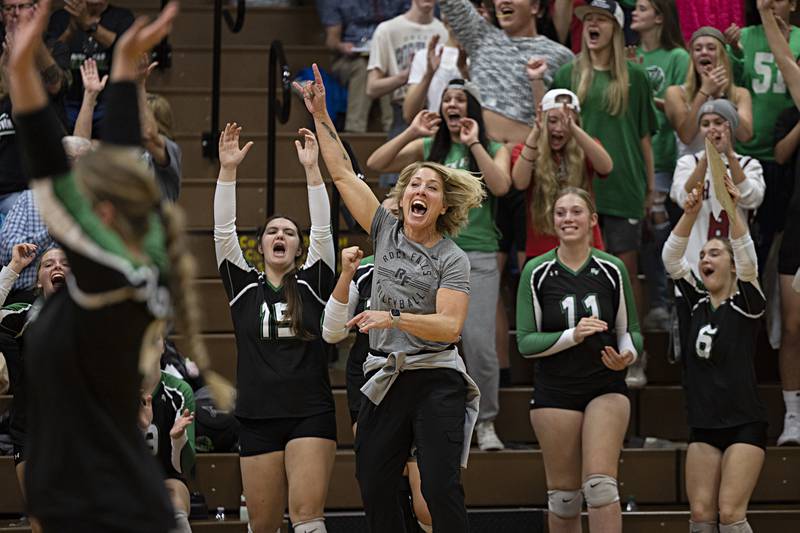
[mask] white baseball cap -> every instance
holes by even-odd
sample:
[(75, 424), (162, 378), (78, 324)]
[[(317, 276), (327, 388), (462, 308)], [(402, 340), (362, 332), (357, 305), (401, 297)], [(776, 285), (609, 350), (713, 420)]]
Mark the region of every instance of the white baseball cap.
[(587, 5), (580, 6), (575, 8), (575, 14), (582, 22), (587, 14), (594, 12), (609, 15), (617, 22), (620, 28), (624, 28), (624, 13), (619, 3), (614, 0), (593, 0)]
[[(543, 113), (552, 109), (561, 108), (565, 105), (576, 112), (580, 114), (580, 104), (577, 95), (571, 91), (566, 89), (554, 89), (547, 92), (544, 96), (541, 103)], [(565, 101), (567, 97), (570, 101)]]

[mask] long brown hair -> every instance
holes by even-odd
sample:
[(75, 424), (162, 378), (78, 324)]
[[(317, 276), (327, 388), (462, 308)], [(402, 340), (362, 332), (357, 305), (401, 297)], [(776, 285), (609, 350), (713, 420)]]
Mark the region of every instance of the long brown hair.
[(306, 329), (303, 323), (303, 304), (298, 285), (296, 276), (299, 270), (297, 265), (304, 255), (304, 242), (298, 224), (293, 218), (278, 214), (274, 214), (266, 219), (265, 223), (257, 230), (257, 241), (260, 247), (262, 238), (270, 222), (277, 219), (285, 219), (292, 223), (296, 229), (299, 242), (299, 253), (295, 261), (295, 267), (286, 272), (283, 276), (282, 281), (283, 290), (287, 305), (287, 314), (289, 315), (295, 336), (302, 340), (310, 340), (315, 337)]
[(681, 48), (686, 49), (686, 44), (680, 26), (675, 0), (647, 0), (651, 5), (656, 13), (662, 17), (662, 21), (660, 35), (660, 47), (665, 50), (671, 50), (677, 48)]
[[(728, 82), (721, 97), (729, 100), (736, 105), (738, 103), (737, 92), (737, 86), (734, 81), (732, 65), (724, 44), (717, 40), (718, 46), (718, 64), (722, 64), (725, 68), (728, 78)], [(693, 47), (694, 43), (692, 42), (689, 50), (690, 56), (690, 60), (685, 83), (686, 90), (684, 94), (687, 104), (691, 103), (694, 99), (702, 84), (700, 73), (696, 70), (693, 55)]]
[[(604, 98), (604, 111), (614, 116), (623, 114), (628, 109), (629, 87), (628, 62), (625, 56), (625, 49), (623, 32), (619, 25), (614, 23), (611, 44), (612, 49), (610, 71), (609, 69), (610, 78)], [(575, 60), (572, 72), (572, 87), (582, 104), (586, 101), (593, 82), (594, 70), (588, 48), (585, 41), (585, 37), (582, 37), (582, 49)]]

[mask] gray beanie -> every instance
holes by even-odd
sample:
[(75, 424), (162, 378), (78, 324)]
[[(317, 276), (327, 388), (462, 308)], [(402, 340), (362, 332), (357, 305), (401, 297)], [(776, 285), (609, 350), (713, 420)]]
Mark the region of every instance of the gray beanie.
[(703, 104), (698, 113), (698, 125), (699, 125), (704, 115), (711, 113), (716, 114), (724, 118), (730, 125), (731, 129), (735, 131), (739, 123), (739, 119), (737, 110), (733, 103), (726, 99), (713, 99), (715, 100), (710, 100)]
[(722, 32), (715, 28), (710, 26), (703, 26), (696, 30), (692, 35), (690, 40), (690, 44), (694, 42), (698, 37), (706, 36), (714, 38), (724, 45), (726, 44), (726, 40)]

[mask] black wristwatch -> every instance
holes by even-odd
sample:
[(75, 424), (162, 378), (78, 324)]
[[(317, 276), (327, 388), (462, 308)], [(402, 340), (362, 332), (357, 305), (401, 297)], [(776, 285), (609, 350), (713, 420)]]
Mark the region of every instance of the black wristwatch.
[(93, 35), (97, 32), (99, 25), (98, 23), (93, 23), (89, 25), (89, 26), (85, 31), (89, 36)]
[(399, 309), (392, 309), (390, 310), (391, 320), (391, 326), (392, 328), (396, 328), (398, 326), (401, 314)]

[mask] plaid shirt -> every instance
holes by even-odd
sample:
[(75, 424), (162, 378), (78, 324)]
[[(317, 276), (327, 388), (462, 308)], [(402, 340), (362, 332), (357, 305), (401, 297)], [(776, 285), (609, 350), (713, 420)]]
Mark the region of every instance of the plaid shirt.
[[(31, 190), (24, 190), (4, 220), (0, 232), (0, 261), (6, 266), (11, 260), (13, 247), (18, 244), (25, 243), (35, 244), (38, 248), (37, 253), (38, 257), (55, 243), (48, 232), (45, 224), (40, 216)], [(36, 279), (37, 261), (33, 263), (23, 270), (12, 289), (30, 289), (36, 285)]]
[(410, 0), (317, 0), (317, 9), (323, 26), (342, 26), (341, 41), (357, 44), (364, 44), (370, 40), (375, 29), (379, 23), (392, 18), (408, 10), (410, 4)]

